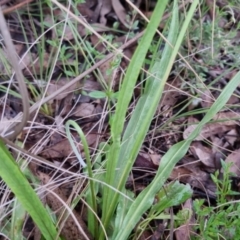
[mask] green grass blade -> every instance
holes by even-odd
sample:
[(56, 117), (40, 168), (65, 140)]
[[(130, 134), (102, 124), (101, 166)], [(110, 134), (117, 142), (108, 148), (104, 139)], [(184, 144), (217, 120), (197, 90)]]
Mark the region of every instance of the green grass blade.
[[(149, 24), (143, 37), (140, 42), (138, 47), (134, 54), (130, 63), (120, 91), (119, 96), (118, 102), (116, 108), (116, 113), (113, 119), (111, 126), (111, 131), (112, 139), (113, 143), (109, 152), (107, 156), (108, 160), (107, 162), (106, 183), (113, 185), (115, 181), (115, 171), (118, 159), (119, 159), (120, 141), (121, 136), (125, 120), (125, 117), (129, 103), (132, 97), (133, 91), (141, 68), (145, 58), (147, 52), (160, 21), (168, 1), (167, 0), (163, 0), (157, 3)], [(105, 188), (103, 198), (103, 214), (102, 219), (104, 226), (107, 226), (115, 209), (116, 205), (117, 198), (110, 209), (109, 207), (112, 202), (112, 196), (114, 193), (111, 189)], [(104, 236), (101, 234), (100, 239)]]
[(166, 5), (168, 1), (167, 0), (163, 0), (158, 2), (153, 13), (144, 35), (139, 43), (139, 45), (132, 58), (126, 73), (123, 83), (120, 90), (119, 95), (118, 103), (116, 107), (116, 111), (112, 125), (112, 132), (113, 137), (117, 137), (121, 136), (123, 128), (125, 121), (126, 112), (127, 112), (130, 101), (133, 95), (133, 91), (142, 66), (144, 62), (147, 53), (153, 37), (156, 32), (157, 28), (164, 12)]
[[(124, 186), (130, 171), (144, 140), (159, 102), (166, 82), (172, 66), (176, 55), (173, 55), (173, 48), (166, 43), (162, 56), (161, 60), (156, 59), (155, 63), (150, 71), (156, 77), (150, 77), (147, 82), (147, 86), (144, 93), (140, 98), (135, 109), (133, 114), (125, 131), (123, 138), (117, 168), (118, 170), (116, 180), (118, 187), (118, 189), (122, 189)], [(178, 23), (178, 19), (177, 4), (174, 4), (173, 11), (173, 16), (168, 36), (168, 40), (171, 44), (175, 45), (179, 28)]]
[(26, 239), (23, 236), (22, 228), (25, 220), (26, 215), (26, 211), (22, 206), (20, 202), (15, 197), (14, 202), (12, 215), (11, 222), (11, 227), (9, 233), (10, 231), (10, 239), (19, 240), (21, 240)]
[[(93, 174), (91, 161), (88, 144), (85, 136), (82, 130), (78, 124), (74, 121), (72, 120), (68, 120), (65, 126), (68, 139), (74, 151), (74, 152), (80, 161), (80, 164), (84, 167), (83, 162), (87, 168), (84, 170), (87, 170), (89, 178), (93, 180)], [(86, 160), (87, 164), (85, 164), (80, 154), (79, 154), (74, 142), (71, 136), (70, 130), (70, 126), (73, 126), (74, 130), (78, 133), (83, 145)], [(90, 196), (88, 196), (88, 202), (91, 208), (95, 213), (99, 212), (97, 210), (97, 206), (95, 190), (95, 182), (91, 180), (90, 181)], [(98, 227), (95, 216), (91, 210), (89, 210), (88, 213), (88, 223), (89, 229), (92, 234), (96, 236), (98, 232)]]
[(55, 227), (42, 203), (34, 191), (14, 160), (2, 141), (0, 139), (0, 153), (1, 159), (0, 176), (15, 195), (16, 197), (32, 218), (38, 227), (45, 238), (45, 239), (50, 240), (55, 239), (57, 232)]
[[(142, 142), (147, 132), (152, 119), (157, 107), (163, 91), (166, 82), (179, 48), (183, 39), (189, 23), (198, 3), (198, 0), (195, 0), (190, 9), (178, 37), (177, 42), (176, 39), (177, 29), (179, 29), (178, 22), (178, 14), (176, 4), (173, 8), (173, 18), (172, 23), (170, 29), (168, 40), (176, 47), (172, 48), (166, 44), (161, 60), (162, 61), (156, 61), (153, 67), (150, 72), (156, 76), (155, 78), (150, 78), (147, 83), (147, 87), (145, 93), (140, 99), (135, 109), (133, 116), (128, 125), (123, 138), (123, 144), (121, 148), (119, 161), (117, 166), (120, 170), (118, 171), (118, 175), (122, 177), (120, 181), (119, 178), (116, 178), (119, 184), (119, 189), (124, 186), (127, 177), (131, 169), (133, 163), (130, 159), (135, 159), (142, 144)], [(119, 166), (126, 166), (125, 169)]]

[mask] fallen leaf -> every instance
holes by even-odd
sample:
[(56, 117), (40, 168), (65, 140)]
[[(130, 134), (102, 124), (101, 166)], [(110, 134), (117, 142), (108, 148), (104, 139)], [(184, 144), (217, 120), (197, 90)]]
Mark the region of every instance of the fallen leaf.
[[(73, 151), (68, 139), (66, 138), (52, 146), (49, 147), (44, 149), (40, 154), (44, 157), (49, 159), (64, 158), (65, 158), (73, 154)], [(96, 140), (97, 139), (96, 134), (87, 134), (86, 137), (87, 142), (89, 147), (94, 147)], [(76, 143), (78, 149), (80, 154), (83, 151), (83, 147), (81, 143)], [(75, 139), (79, 139), (78, 135), (75, 133), (71, 135), (73, 135)], [(84, 154), (83, 152), (81, 155), (83, 156)]]
[(92, 79), (89, 79), (85, 80), (82, 86), (82, 90), (86, 91), (87, 92), (97, 90), (102, 90), (102, 87), (99, 82), (96, 81)]
[(155, 165), (152, 160), (149, 154), (142, 152), (140, 152), (137, 157), (134, 163), (134, 169), (138, 170), (138, 169), (149, 171), (147, 170), (152, 169), (154, 170), (158, 168), (158, 165)]
[[(198, 137), (197, 137), (194, 139), (198, 141), (203, 140), (213, 135), (218, 134), (222, 134), (232, 129), (233, 125), (228, 125), (223, 123), (207, 123), (202, 129)], [(183, 134), (183, 138), (186, 139), (190, 136), (191, 133), (196, 129), (197, 125), (192, 125), (186, 128)], [(233, 122), (231, 123), (233, 124)]]
[(126, 19), (127, 19), (127, 15), (126, 11), (122, 5), (119, 0), (112, 0), (111, 3), (112, 1), (112, 6), (115, 12), (118, 17), (118, 18), (123, 25), (127, 28), (129, 29), (130, 28), (129, 24)]
[(202, 171), (200, 167), (199, 166), (199, 161), (194, 161), (194, 159), (190, 158), (186, 158), (183, 163), (183, 166), (178, 166), (173, 169), (169, 178), (172, 180), (178, 180), (184, 183), (188, 183), (192, 188), (196, 188), (201, 190), (205, 193), (210, 195), (209, 196), (215, 197), (216, 193), (216, 186), (213, 182), (209, 173)]
[(213, 154), (211, 149), (203, 145), (201, 142), (196, 141), (191, 144), (190, 149), (194, 156), (198, 159), (206, 166), (207, 166), (211, 168), (215, 168), (215, 162), (214, 164)]
[(204, 108), (210, 108), (214, 102), (215, 100), (210, 90), (206, 88), (205, 87), (200, 97), (201, 101), (202, 99), (201, 104), (201, 106)]
[[(231, 126), (237, 124), (240, 118), (240, 114), (236, 112), (230, 111), (226, 112), (221, 112), (217, 113), (213, 119), (213, 120), (220, 121), (225, 125)], [(234, 119), (236, 120), (233, 120)]]
[(226, 148), (230, 146), (233, 147), (235, 143), (236, 142), (238, 137), (238, 133), (236, 129), (235, 128), (231, 130), (225, 135), (225, 139), (227, 140), (225, 144), (224, 143), (223, 147)]
[[(66, 84), (69, 80), (66, 78), (61, 78), (61, 80), (55, 81), (53, 79), (49, 85), (47, 90), (47, 94), (50, 95)], [(71, 93), (75, 90), (77, 90), (78, 86), (77, 82), (76, 84), (74, 84), (64, 90), (61, 94), (57, 95), (54, 99), (56, 100), (60, 100), (64, 98), (70, 93)]]
[(172, 111), (173, 107), (177, 104), (178, 101), (180, 96), (182, 96), (182, 93), (177, 89), (179, 89), (181, 84), (180, 79), (176, 78), (178, 79), (176, 79), (168, 84), (169, 85), (165, 85), (162, 98), (158, 107), (158, 112), (159, 112), (165, 116), (167, 116), (168, 117), (172, 115)]
[[(201, 132), (197, 138), (195, 140), (199, 141), (214, 135), (217, 134), (222, 134), (234, 128), (238, 123), (238, 121), (232, 119), (239, 119), (240, 117), (240, 115), (237, 113), (230, 111), (226, 112), (221, 112), (217, 113), (213, 120), (218, 122), (209, 123), (205, 124), (201, 131)], [(183, 134), (184, 139), (187, 139), (191, 133), (195, 130), (196, 126), (197, 125), (190, 125), (190, 126), (186, 128)]]
[(93, 104), (89, 103), (83, 103), (79, 105), (78, 105), (75, 109), (71, 115), (75, 117), (91, 117), (94, 112), (95, 108)]
[(154, 232), (152, 236), (151, 240), (155, 240), (162, 239), (164, 235), (164, 232), (166, 229), (167, 222), (162, 221), (164, 222), (158, 224), (157, 227)]
[(112, 5), (111, 0), (102, 0), (98, 3), (100, 10), (100, 23), (104, 25), (106, 25), (107, 22), (106, 15), (110, 13), (112, 9)]
[(230, 172), (231, 172), (235, 174), (237, 175), (235, 176), (239, 176), (240, 174), (240, 149), (238, 149), (234, 151), (230, 154), (228, 156), (225, 161), (225, 163), (232, 163), (232, 166), (230, 168)]
[(0, 134), (4, 132), (9, 126), (9, 125), (14, 118), (17, 114), (9, 105), (5, 105), (5, 106), (4, 108), (4, 103), (0, 103)]

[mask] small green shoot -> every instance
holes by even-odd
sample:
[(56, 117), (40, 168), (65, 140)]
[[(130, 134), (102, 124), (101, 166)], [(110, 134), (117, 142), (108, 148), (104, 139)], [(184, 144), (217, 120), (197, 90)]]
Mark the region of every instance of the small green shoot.
[(240, 231), (238, 227), (240, 223), (239, 217), (240, 211), (240, 203), (238, 200), (231, 204), (231, 196), (239, 196), (239, 193), (232, 190), (232, 183), (231, 179), (232, 175), (230, 169), (231, 164), (227, 164), (222, 160), (223, 173), (220, 175), (218, 171), (212, 176), (212, 178), (217, 187), (216, 198), (216, 207), (212, 206), (206, 206), (205, 201), (197, 199), (194, 202), (194, 210), (197, 218), (196, 220), (197, 224), (194, 229), (200, 237), (196, 236), (191, 239), (207, 239), (211, 240), (220, 239), (239, 239)]

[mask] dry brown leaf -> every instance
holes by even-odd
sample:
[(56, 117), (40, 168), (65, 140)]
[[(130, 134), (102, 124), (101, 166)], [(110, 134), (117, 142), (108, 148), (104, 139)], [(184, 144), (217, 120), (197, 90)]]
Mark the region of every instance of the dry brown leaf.
[[(83, 4), (78, 4), (78, 6), (77, 7), (81, 15), (84, 19), (88, 19), (88, 22), (91, 22), (91, 20), (93, 17), (93, 12), (87, 5), (87, 3), (81, 3)], [(63, 37), (64, 40), (69, 41), (75, 38), (73, 34), (74, 34), (72, 30), (71, 26), (67, 25), (65, 27), (65, 31)], [(75, 25), (80, 36), (82, 36), (82, 37), (86, 35), (86, 31), (85, 27), (78, 23), (75, 19), (71, 19), (72, 24)], [(54, 16), (60, 21), (62, 21), (66, 19), (66, 15), (60, 9), (56, 9), (52, 12), (54, 12)], [(44, 20), (49, 26), (53, 26), (55, 23), (53, 22), (51, 14), (47, 14), (46, 16), (45, 14), (45, 20)], [(51, 33), (52, 35), (52, 39), (58, 38), (56, 31), (52, 31)]]
[[(229, 112), (221, 112), (217, 113), (213, 120), (218, 121), (218, 122), (211, 123), (207, 123), (203, 128), (200, 134), (195, 140), (199, 141), (214, 135), (217, 134), (223, 134), (223, 133), (233, 129), (238, 123), (238, 121), (236, 120), (232, 120), (232, 119), (240, 117), (238, 113), (227, 111)], [(190, 125), (190, 126), (186, 128), (183, 134), (184, 139), (187, 139), (191, 133), (195, 130), (196, 126), (197, 125)]]
[(210, 108), (214, 102), (215, 100), (213, 96), (212, 95), (211, 91), (209, 89), (205, 88), (203, 91), (203, 92), (200, 97), (202, 99), (201, 104), (202, 107), (205, 108)]
[(119, 0), (112, 0), (111, 3), (112, 1), (112, 6), (121, 23), (127, 28), (130, 28), (129, 24), (126, 19), (127, 19), (127, 15), (126, 11), (122, 5)]
[(192, 171), (189, 169), (185, 167), (175, 167), (171, 173), (170, 178), (172, 180), (177, 180), (177, 179), (186, 183), (187, 183), (187, 180), (192, 173), (193, 175), (193, 171)]
[(183, 94), (181, 92), (177, 90), (180, 86), (181, 82), (180, 83), (180, 79), (175, 79), (175, 80), (169, 83), (169, 85), (165, 85), (163, 93), (163, 97), (161, 99), (160, 103), (158, 107), (158, 111), (160, 112), (164, 112), (164, 116), (167, 116), (171, 115), (172, 109), (176, 104), (178, 102), (178, 98)]
[(72, 115), (72, 116), (77, 117), (91, 117), (94, 112), (95, 108), (93, 104), (89, 103), (83, 103), (79, 105), (75, 108), (75, 109)]
[(225, 161), (225, 163), (232, 163), (232, 166), (230, 168), (230, 172), (231, 172), (237, 175), (238, 177), (240, 174), (240, 149), (238, 149), (234, 151), (230, 154), (228, 156)]
[(159, 154), (149, 154), (150, 157), (154, 165), (159, 166), (160, 160), (162, 156)]
[[(11, 71), (11, 68), (9, 64), (8, 65), (9, 58), (6, 51), (4, 49), (0, 49), (0, 55), (2, 55), (2, 57), (0, 59), (0, 69), (1, 75), (9, 75)], [(24, 57), (22, 59), (21, 56), (23, 56), (23, 52), (19, 58), (19, 65), (21, 70), (22, 70), (30, 66), (34, 60), (38, 59), (37, 58), (36, 54), (30, 52), (24, 53)], [(23, 47), (23, 44), (19, 44), (15, 45), (17, 53), (18, 52), (19, 52), (18, 55), (20, 55), (20, 53)], [(3, 60), (3, 58), (6, 58), (6, 60)], [(21, 62), (20, 60), (21, 57)]]
[[(69, 80), (65, 78), (61, 78), (61, 80), (55, 81), (54, 80), (50, 83), (48, 88), (47, 90), (47, 94), (50, 95), (66, 84), (68, 81)], [(75, 89), (76, 91), (79, 85), (77, 83), (72, 85), (68, 88), (67, 88), (60, 94), (55, 97), (55, 100), (60, 100), (64, 98), (70, 93), (72, 93)]]
[(60, 133), (64, 133), (65, 132), (64, 119), (65, 118), (63, 118), (59, 115), (55, 117), (55, 121), (57, 129)]
[(163, 239), (165, 230), (166, 230), (167, 223), (166, 220), (161, 223), (157, 225), (157, 227), (152, 235), (152, 237), (151, 238), (147, 238), (143, 239), (143, 238), (140, 240), (150, 239), (152, 240)]
[(83, 83), (82, 88), (83, 90), (88, 92), (96, 90), (102, 90), (102, 87), (100, 83), (92, 79), (88, 79)]
[(113, 29), (100, 23), (94, 23), (90, 25), (94, 28), (95, 31), (99, 33), (104, 32), (111, 32), (112, 30)]
[[(213, 119), (214, 120), (219, 121), (223, 121), (221, 122), (225, 125), (227, 125), (231, 126), (237, 124), (238, 119), (239, 119), (240, 119), (240, 114), (235, 112), (229, 111), (227, 112), (221, 112), (217, 113)], [(231, 120), (233, 119), (237, 119), (237, 120)]]
[(134, 163), (134, 168), (139, 169), (147, 170), (152, 169), (157, 169), (158, 165), (155, 165), (155, 162), (154, 164), (150, 156), (150, 155), (144, 152), (140, 152), (137, 157)]
[[(104, 53), (106, 50), (106, 43), (103, 42), (99, 40), (99, 37), (93, 34), (90, 36), (90, 37), (92, 45), (95, 47), (93, 48), (102, 53)], [(95, 30), (96, 32), (96, 29)]]
[(205, 192), (211, 196), (215, 196), (216, 186), (213, 182), (210, 176), (210, 174), (204, 171), (198, 166), (199, 162), (195, 163), (193, 159), (192, 158), (188, 158), (184, 160), (185, 165), (177, 167), (175, 167), (171, 173), (170, 178), (172, 180), (178, 180), (184, 183), (187, 183), (193, 188), (201, 189), (204, 193)]
[[(204, 126), (201, 132), (198, 137), (195, 138), (196, 141), (200, 141), (205, 139), (213, 135), (217, 134), (221, 134), (231, 129), (231, 126), (226, 126), (219, 123), (209, 123)], [(195, 130), (196, 126), (197, 125), (191, 125), (184, 131), (183, 135), (184, 139), (187, 139), (194, 130)]]
[(102, 75), (104, 81), (109, 85), (112, 81), (112, 75), (114, 74), (110, 73), (112, 74), (108, 74), (108, 70), (111, 69), (111, 64), (113, 60), (111, 59), (109, 59), (109, 60), (102, 64), (99, 68), (100, 71)]
[(104, 25), (106, 25), (107, 22), (106, 15), (110, 13), (112, 9), (112, 5), (111, 0), (100, 0), (98, 4), (100, 9), (100, 23)]
[(239, 102), (239, 96), (238, 96), (234, 94), (232, 95), (231, 96), (228, 101), (227, 104), (233, 105), (234, 104), (238, 104)]
[(3, 107), (4, 103), (0, 103), (0, 135), (9, 125), (9, 124), (14, 118), (17, 114), (9, 105), (4, 106)]
[[(63, 227), (61, 231), (61, 235), (67, 240), (72, 240), (77, 239), (82, 240), (89, 239), (93, 239), (85, 223), (82, 219), (80, 215), (74, 210), (72, 210), (72, 215), (70, 214), (69, 216), (63, 215), (67, 218), (64, 222)], [(49, 186), (45, 188), (47, 189), (54, 189), (52, 192), (47, 190), (46, 198), (46, 202), (50, 207), (56, 214), (58, 218), (61, 218), (64, 209), (64, 205), (60, 200), (60, 199), (67, 204), (68, 200), (61, 189), (53, 184), (50, 183), (50, 177), (46, 174), (39, 172), (38, 171), (38, 176), (41, 181), (44, 185), (48, 185)], [(81, 232), (75, 221), (73, 217), (74, 216), (78, 223), (79, 226), (80, 224)], [(59, 219), (61, 224), (63, 219)], [(68, 213), (66, 210), (65, 214)], [(53, 194), (55, 192), (56, 196)]]
[(223, 159), (227, 158), (224, 156), (223, 149), (224, 149), (223, 147), (225, 143), (224, 144), (225, 140), (224, 138), (215, 137), (211, 137), (212, 148), (213, 156), (214, 160), (215, 168), (219, 170), (221, 169), (221, 161), (219, 160)]
[[(63, 39), (67, 41), (70, 41), (74, 39), (74, 33), (71, 27), (70, 26), (66, 26)], [(77, 22), (77, 20), (74, 24), (74, 20), (72, 20), (72, 24), (76, 25), (77, 27), (77, 31), (80, 36), (83, 37), (86, 35), (87, 31), (85, 27)], [(61, 64), (62, 62), (60, 61), (59, 63)]]
[(225, 135), (225, 139), (227, 140), (223, 146), (223, 148), (228, 148), (229, 146), (233, 147), (234, 143), (236, 142), (238, 137), (238, 133), (236, 129), (235, 128), (231, 130)]
[(89, 0), (84, 3), (78, 4), (78, 6), (77, 7), (81, 15), (88, 23), (92, 23), (94, 18), (94, 11), (91, 10), (91, 7), (96, 3), (94, 3), (95, 1), (90, 0), (89, 2)]
[(139, 235), (137, 239), (139, 240), (143, 240), (150, 239), (154, 240), (152, 237), (151, 239), (152, 233), (150, 230), (145, 229), (140, 236)]
[(56, 131), (52, 134), (51, 134), (49, 143), (50, 145), (54, 145), (60, 142), (61, 142), (64, 137), (63, 138), (63, 133), (62, 135), (60, 131), (60, 133), (57, 131)]
[(31, 62), (31, 64), (30, 64), (24, 69), (23, 73), (26, 74), (30, 74), (30, 76), (33, 72), (37, 74), (38, 74), (42, 71), (45, 71), (49, 66), (49, 59), (50, 57), (48, 53), (46, 52), (45, 51), (43, 57), (42, 61), (39, 61), (39, 58), (36, 56), (32, 54), (33, 56), (34, 57), (30, 58)]
[(57, 114), (60, 116), (63, 116), (70, 115), (68, 114), (72, 112), (73, 105), (72, 107), (72, 102), (74, 95), (73, 91), (72, 93), (70, 93), (63, 99), (59, 101), (56, 101), (53, 105), (57, 106), (54, 108), (56, 109), (55, 112)]
[(213, 154), (211, 149), (203, 145), (201, 142), (196, 141), (191, 144), (190, 149), (194, 156), (197, 158), (206, 166), (213, 168), (215, 167), (214, 159), (213, 158)]
[[(66, 138), (52, 146), (49, 147), (44, 149), (41, 153), (42, 156), (46, 158), (54, 159), (59, 158), (65, 158), (69, 156), (73, 151), (71, 146), (67, 138)], [(86, 137), (87, 142), (89, 147), (93, 147), (95, 145), (97, 137), (96, 134), (87, 134)], [(83, 150), (83, 147), (81, 143), (78, 143), (77, 145), (77, 149), (78, 147), (80, 154)], [(79, 138), (77, 134), (71, 134), (77, 139)], [(85, 154), (81, 154), (82, 156)]]

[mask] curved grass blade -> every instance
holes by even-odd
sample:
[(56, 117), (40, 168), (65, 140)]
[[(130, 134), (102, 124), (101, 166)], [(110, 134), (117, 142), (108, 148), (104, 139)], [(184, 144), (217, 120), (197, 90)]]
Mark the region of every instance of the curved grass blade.
[[(93, 180), (93, 175), (91, 162), (88, 144), (85, 136), (82, 130), (78, 124), (74, 121), (72, 120), (68, 120), (65, 125), (68, 139), (73, 149), (83, 168), (86, 166), (86, 169), (91, 180), (92, 178)], [(83, 145), (84, 150), (87, 164), (85, 164), (73, 141), (70, 131), (70, 126), (73, 126), (74, 130), (78, 133)], [(96, 236), (98, 232), (98, 226), (94, 214), (89, 209), (88, 214), (88, 223), (89, 229), (92, 234)], [(95, 185), (94, 181), (90, 180), (90, 190), (91, 194), (88, 198), (88, 204), (89, 202), (91, 208), (97, 213), (97, 207), (95, 189)], [(84, 164), (86, 165), (84, 167), (83, 163)]]

